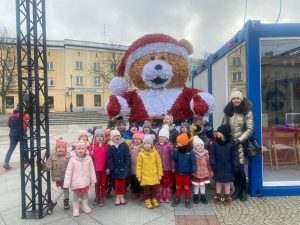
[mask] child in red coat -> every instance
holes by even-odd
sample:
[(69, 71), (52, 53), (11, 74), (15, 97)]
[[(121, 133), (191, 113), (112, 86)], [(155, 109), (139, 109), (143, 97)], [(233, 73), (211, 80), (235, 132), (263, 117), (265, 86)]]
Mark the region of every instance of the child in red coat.
[(201, 202), (204, 204), (208, 204), (208, 203), (205, 196), (205, 184), (206, 184), (210, 183), (211, 169), (210, 171), (209, 160), (209, 155), (208, 151), (204, 148), (204, 143), (198, 136), (194, 136), (193, 139), (193, 152), (195, 153), (196, 163), (196, 170), (194, 174), (193, 172), (192, 183), (194, 186), (194, 204), (199, 204), (199, 191), (200, 189)]
[(93, 205), (98, 205), (101, 207), (105, 206), (104, 205), (104, 200), (106, 187), (107, 175), (109, 171), (107, 167), (107, 156), (108, 146), (106, 142), (105, 144), (105, 133), (103, 129), (96, 129), (94, 135), (95, 140), (92, 144), (89, 149), (90, 156), (92, 157), (94, 163), (96, 174), (97, 179), (97, 183), (95, 185), (95, 196), (96, 196), (94, 200)]

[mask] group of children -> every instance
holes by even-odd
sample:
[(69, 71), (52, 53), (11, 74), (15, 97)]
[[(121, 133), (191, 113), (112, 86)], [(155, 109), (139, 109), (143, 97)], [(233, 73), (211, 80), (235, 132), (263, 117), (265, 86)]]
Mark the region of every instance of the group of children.
[[(163, 120), (163, 126), (155, 132), (151, 127), (151, 123), (146, 121), (141, 129), (137, 123), (131, 123), (128, 130), (126, 130), (126, 123), (120, 120), (116, 127), (105, 131), (101, 128), (94, 130), (93, 141), (89, 143), (87, 131), (79, 131), (78, 139), (73, 143), (71, 152), (67, 152), (67, 141), (62, 138), (57, 139), (55, 149), (47, 161), (44, 169), (51, 172), (53, 181), (55, 181), (58, 191), (56, 196), (48, 206), (48, 213), (51, 214), (59, 198), (64, 194), (64, 209), (69, 209), (69, 187), (73, 192), (73, 216), (79, 216), (79, 204), (81, 200), (82, 210), (86, 213), (90, 213), (91, 209), (88, 204), (88, 192), (91, 185), (95, 184), (95, 198), (92, 205), (104, 206), (105, 193), (107, 185), (111, 182), (115, 193), (115, 206), (126, 205), (126, 189), (129, 184), (132, 191), (132, 199), (143, 199), (146, 208), (151, 209), (159, 206), (162, 202), (171, 203), (174, 208), (180, 201), (181, 193), (184, 189), (185, 203), (186, 208), (191, 208), (191, 183), (194, 187), (194, 204), (199, 204), (200, 200), (203, 204), (208, 204), (205, 194), (205, 184), (209, 183), (212, 176), (216, 183), (215, 203), (230, 204), (230, 184), (233, 180), (233, 173), (238, 167), (238, 158), (236, 149), (230, 138), (230, 126), (224, 125), (219, 127), (215, 136), (216, 140), (212, 144), (209, 151), (205, 149), (207, 145), (191, 127), (187, 122), (182, 123), (179, 130), (176, 130), (172, 116), (166, 115)], [(221, 195), (221, 188), (224, 183), (225, 189), (224, 199)], [(172, 202), (172, 189), (176, 193)]]

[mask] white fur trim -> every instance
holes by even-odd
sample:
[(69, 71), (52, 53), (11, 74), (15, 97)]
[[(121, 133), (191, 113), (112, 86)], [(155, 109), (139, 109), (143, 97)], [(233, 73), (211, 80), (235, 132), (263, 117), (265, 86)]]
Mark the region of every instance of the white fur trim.
[(121, 107), (120, 114), (117, 116), (123, 116), (123, 117), (127, 115), (129, 112), (130, 111), (129, 106), (127, 102), (127, 100), (120, 96), (116, 96)]
[(132, 64), (134, 62), (138, 59), (146, 55), (151, 54), (159, 53), (164, 52), (173, 54), (181, 56), (187, 60), (188, 58), (188, 53), (186, 49), (185, 48), (178, 45), (177, 44), (167, 43), (157, 42), (159, 43), (154, 43), (148, 44), (144, 46), (137, 49), (131, 53), (128, 57), (126, 61), (126, 65), (125, 69), (126, 73)]
[(207, 113), (210, 114), (212, 114), (215, 108), (215, 98), (210, 94), (206, 92), (202, 92), (198, 93), (198, 94), (207, 104), (209, 108)]
[(128, 88), (128, 84), (126, 80), (122, 77), (114, 77), (110, 82), (110, 89), (113, 94), (118, 95), (122, 95)]
[[(124, 98), (120, 96), (116, 96), (121, 107), (120, 113), (113, 118), (116, 118), (120, 116), (124, 116), (123, 117), (127, 115), (129, 112), (129, 107), (127, 102), (125, 98), (124, 100)], [(109, 102), (109, 98), (105, 103), (105, 111), (108, 116), (107, 110), (107, 106)]]
[(190, 102), (190, 108), (194, 115), (195, 115), (194, 108), (194, 101), (193, 98)]
[(203, 185), (211, 183), (210, 182), (210, 180), (205, 180), (207, 181), (200, 182), (196, 182), (192, 181), (192, 184), (195, 185)]
[(137, 93), (139, 97), (140, 97), (149, 116), (153, 116), (165, 114), (170, 110), (179, 96), (182, 92), (182, 88), (175, 88), (171, 89), (158, 89), (142, 90), (138, 90)]

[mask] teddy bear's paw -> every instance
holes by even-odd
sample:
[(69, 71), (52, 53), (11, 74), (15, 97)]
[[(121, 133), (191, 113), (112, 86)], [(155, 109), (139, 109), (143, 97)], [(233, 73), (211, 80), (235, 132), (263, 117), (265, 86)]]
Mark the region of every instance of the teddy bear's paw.
[(121, 116), (126, 116), (129, 112), (129, 107), (127, 101), (123, 98), (124, 97), (112, 95), (114, 96), (110, 96), (109, 100), (106, 102), (105, 107), (106, 112), (109, 116), (111, 118), (115, 118)]
[(202, 92), (197, 94), (205, 101), (208, 106), (208, 110), (207, 112), (208, 114), (212, 114), (215, 108), (215, 98), (210, 94), (206, 92)]

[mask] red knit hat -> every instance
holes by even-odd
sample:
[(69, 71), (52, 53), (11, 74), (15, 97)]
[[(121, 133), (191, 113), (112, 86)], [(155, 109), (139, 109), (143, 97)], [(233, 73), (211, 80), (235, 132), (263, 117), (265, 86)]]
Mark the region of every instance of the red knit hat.
[(62, 137), (58, 137), (60, 138), (56, 139), (56, 148), (59, 146), (63, 146), (66, 150), (67, 148), (67, 141)]
[(134, 42), (132, 44), (126, 51), (117, 69), (117, 73), (115, 78), (111, 81), (110, 85), (111, 87), (111, 91), (116, 94), (122, 94), (128, 87), (127, 83), (125, 83), (125, 80), (123, 81), (119, 78), (124, 76), (125, 71), (128, 71), (133, 63), (140, 58), (146, 55), (164, 52), (173, 54), (181, 56), (187, 59), (189, 54), (193, 53), (193, 48), (191, 44), (186, 40), (182, 40), (178, 41), (170, 36), (162, 34), (149, 34), (140, 38)]

